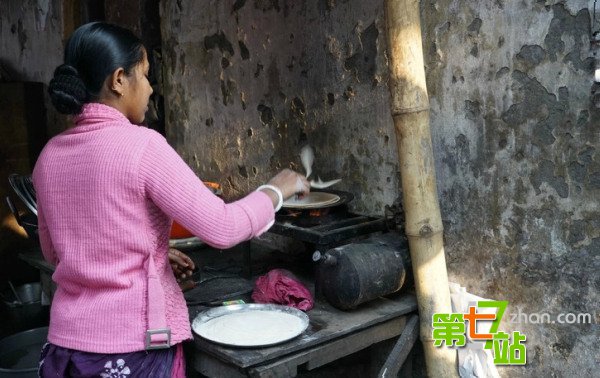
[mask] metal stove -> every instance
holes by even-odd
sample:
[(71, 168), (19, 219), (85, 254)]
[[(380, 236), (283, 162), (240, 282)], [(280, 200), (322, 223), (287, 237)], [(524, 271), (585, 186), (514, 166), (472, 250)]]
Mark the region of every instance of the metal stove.
[(316, 209), (282, 209), (276, 215), (274, 224), (268, 232), (292, 238), (313, 245), (316, 250), (323, 251), (349, 241), (353, 238), (379, 231), (387, 231), (389, 222), (385, 218), (381, 218), (356, 214), (349, 211), (347, 205), (353, 198), (353, 194), (346, 192), (329, 190), (328, 192), (340, 196), (340, 201), (328, 206)]

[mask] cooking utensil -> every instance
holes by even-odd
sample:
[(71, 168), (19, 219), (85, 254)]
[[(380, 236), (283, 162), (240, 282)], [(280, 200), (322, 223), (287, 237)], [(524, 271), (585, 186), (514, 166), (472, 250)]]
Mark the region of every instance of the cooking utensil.
[(217, 279), (230, 278), (236, 278), (240, 276), (236, 274), (230, 274), (222, 273), (215, 275), (205, 272), (198, 270), (182, 280), (181, 279), (181, 283), (188, 281), (193, 281), (195, 287), (196, 286), (205, 282)]
[(341, 181), (341, 179), (337, 179), (324, 182), (323, 182), (319, 176), (317, 181), (313, 180), (310, 181), (311, 188), (320, 189), (324, 189), (329, 187)]
[(292, 339), (303, 333), (309, 325), (309, 317), (301, 311), (292, 307), (270, 304), (240, 304), (213, 308), (202, 312), (197, 315), (192, 324), (193, 331), (201, 337), (205, 339), (219, 344), (238, 347), (263, 347), (278, 344)]
[[(310, 145), (307, 145), (302, 148), (300, 153), (301, 161), (306, 173), (306, 179), (310, 176), (312, 172), (312, 166), (314, 162), (314, 151)], [(318, 176), (316, 181), (312, 180), (309, 181), (311, 188), (322, 189), (327, 188), (341, 181), (341, 179), (337, 179), (324, 182)]]
[(205, 246), (205, 243), (200, 240), (199, 238), (195, 237), (189, 237), (191, 238), (177, 239), (170, 239), (169, 242), (169, 247), (179, 249), (185, 250), (186, 249), (190, 249), (199, 248)]
[[(354, 196), (352, 193), (343, 191), (333, 190), (328, 190), (324, 191), (318, 190), (314, 190), (309, 193), (328, 193), (336, 195), (340, 197), (339, 201), (325, 204), (320, 204), (319, 209), (341, 206), (346, 204), (353, 200)], [(294, 217), (298, 211), (307, 212), (314, 210), (314, 209), (304, 207), (296, 208), (293, 202), (288, 201), (287, 206), (282, 206), (282, 210), (277, 214), (283, 216), (289, 215)]]
[[(252, 281), (243, 278), (238, 275), (222, 273), (212, 275), (211, 279), (202, 280), (197, 277), (195, 281), (203, 281), (199, 284), (189, 290), (184, 292), (184, 297), (188, 306), (195, 306), (199, 305), (206, 306), (220, 306), (224, 301), (231, 300), (250, 300), (250, 293), (254, 290), (254, 285)], [(194, 282), (193, 280), (188, 282)]]
[(309, 194), (300, 198), (291, 198), (283, 202), (282, 208), (292, 208), (301, 209), (320, 208), (340, 201), (340, 196), (331, 193), (323, 192), (310, 192)]
[(11, 281), (9, 279), (8, 283), (12, 292), (14, 295), (19, 304), (22, 304), (23, 302), (20, 297)]
[(311, 146), (307, 145), (302, 148), (300, 153), (301, 161), (306, 173), (306, 178), (307, 178), (311, 175), (312, 171), (312, 167), (314, 160), (314, 152)]
[(25, 205), (33, 214), (37, 216), (37, 209), (36, 196), (31, 177), (30, 175), (24, 176), (16, 174), (10, 174), (8, 180), (10, 185), (19, 198), (20, 198)]

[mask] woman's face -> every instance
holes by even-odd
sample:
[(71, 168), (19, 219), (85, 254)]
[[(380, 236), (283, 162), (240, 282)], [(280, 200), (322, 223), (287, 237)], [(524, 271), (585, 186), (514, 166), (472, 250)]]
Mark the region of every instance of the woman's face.
[(145, 118), (145, 114), (148, 109), (149, 96), (154, 92), (148, 80), (149, 64), (145, 50), (144, 52), (144, 57), (142, 61), (134, 67), (128, 78), (129, 80), (129, 87), (126, 95), (123, 99), (124, 103), (124, 111), (127, 118), (134, 124), (141, 124)]

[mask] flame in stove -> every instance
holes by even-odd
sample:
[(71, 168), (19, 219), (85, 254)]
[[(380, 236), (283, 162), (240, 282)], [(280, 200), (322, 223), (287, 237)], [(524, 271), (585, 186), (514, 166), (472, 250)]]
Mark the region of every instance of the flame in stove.
[(329, 210), (328, 208), (312, 209), (303, 209), (305, 210), (297, 209), (292, 209), (288, 208), (281, 214), (286, 217), (301, 219), (302, 218), (317, 218), (322, 217), (328, 214)]
[(286, 215), (289, 216), (296, 218), (300, 216), (302, 213), (302, 211), (297, 211), (289, 209), (288, 208)]
[(312, 209), (309, 211), (309, 215), (312, 217), (318, 217), (323, 216), (327, 214), (327, 211), (324, 209)]

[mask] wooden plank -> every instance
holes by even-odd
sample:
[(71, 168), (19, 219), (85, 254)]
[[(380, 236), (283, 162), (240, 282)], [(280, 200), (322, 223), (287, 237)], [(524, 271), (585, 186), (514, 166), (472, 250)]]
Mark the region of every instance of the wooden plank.
[(294, 361), (291, 361), (283, 363), (277, 363), (273, 365), (269, 365), (268, 367), (253, 369), (249, 369), (248, 376), (254, 378), (271, 378), (292, 377), (296, 377), (298, 364)]
[(218, 377), (239, 378), (246, 377), (246, 374), (238, 369), (219, 360), (205, 353), (197, 352), (194, 357), (193, 366), (196, 371), (208, 377)]
[(364, 331), (353, 334), (342, 339), (333, 342), (327, 345), (327, 350), (317, 354), (308, 361), (307, 369), (311, 370), (368, 347), (374, 344), (401, 334), (406, 324), (406, 317), (403, 316), (372, 327)]
[(407, 294), (393, 299), (385, 298), (380, 298), (365, 304), (352, 311), (342, 311), (334, 308), (326, 302), (317, 302), (314, 309), (308, 312), (310, 323), (308, 329), (300, 337), (272, 347), (262, 348), (233, 348), (219, 345), (208, 341), (194, 335), (196, 348), (214, 356), (221, 360), (226, 361), (240, 368), (245, 368), (263, 364), (269, 361), (334, 340), (372, 326), (404, 315), (417, 310), (416, 298), (412, 295)]
[(381, 369), (378, 375), (379, 378), (390, 377), (396, 377), (401, 367), (416, 341), (419, 334), (419, 317), (416, 315), (412, 315), (408, 322), (404, 331), (398, 340)]
[(402, 316), (371, 327), (350, 335), (300, 352), (286, 357), (281, 358), (274, 362), (250, 368), (248, 370), (250, 377), (270, 377), (295, 376), (297, 373), (297, 367), (305, 363), (307, 364), (307, 369), (312, 370), (336, 360), (366, 348), (374, 344), (401, 334), (405, 326), (406, 321), (406, 317)]

